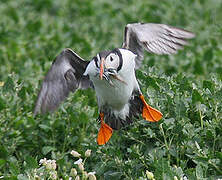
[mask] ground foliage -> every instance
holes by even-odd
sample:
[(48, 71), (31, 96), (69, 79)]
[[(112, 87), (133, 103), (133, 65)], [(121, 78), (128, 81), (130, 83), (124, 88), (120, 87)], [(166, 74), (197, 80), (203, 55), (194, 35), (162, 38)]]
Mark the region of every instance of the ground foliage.
[[(69, 152), (74, 149), (83, 154), (87, 149), (92, 149), (92, 154), (84, 168), (95, 171), (97, 178), (106, 179), (144, 179), (146, 170), (154, 173), (155, 179), (171, 179), (186, 176), (190, 179), (214, 179), (222, 177), (222, 107), (221, 103), (222, 95), (222, 20), (222, 0), (170, 0), (166, 1), (146, 0), (137, 1), (129, 0), (114, 1), (98, 0), (33, 0), (0, 0), (0, 7), (0, 121), (0, 176), (9, 179), (23, 179), (34, 178), (33, 174), (39, 167), (39, 160), (45, 157), (49, 159), (56, 159), (59, 178), (68, 179), (69, 173), (75, 160), (70, 156)], [(71, 94), (55, 113), (34, 118), (32, 112), (42, 80), (56, 55), (66, 47), (70, 47), (84, 58), (88, 60), (101, 50), (110, 49), (121, 46), (124, 26), (133, 22), (148, 22), (163, 23), (188, 29), (196, 33), (196, 37), (184, 50), (173, 56), (161, 56), (146, 54), (144, 66), (136, 73), (148, 103), (160, 110), (164, 115), (163, 120), (157, 123), (148, 123), (141, 119), (131, 126), (116, 132), (106, 146), (99, 146), (95, 143), (99, 126), (96, 121), (98, 115), (94, 90), (78, 91), (75, 95)]]

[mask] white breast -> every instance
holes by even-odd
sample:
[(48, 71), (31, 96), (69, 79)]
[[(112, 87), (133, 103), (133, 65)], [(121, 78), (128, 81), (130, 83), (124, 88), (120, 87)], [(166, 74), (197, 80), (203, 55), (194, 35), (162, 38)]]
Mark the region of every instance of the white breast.
[(123, 64), (121, 69), (119, 70), (118, 75), (120, 78), (126, 82), (126, 84), (118, 80), (112, 78), (113, 86), (109, 84), (106, 80), (100, 80), (98, 76), (98, 70), (93, 61), (91, 61), (86, 70), (84, 74), (86, 75), (88, 74), (90, 78), (93, 82), (95, 89), (99, 107), (101, 109), (104, 105), (108, 105), (113, 111), (116, 115), (124, 116), (128, 113), (129, 109), (128, 102), (131, 96), (134, 89), (139, 88), (135, 75), (135, 57), (137, 56), (130, 51), (125, 49), (120, 49), (123, 59)]
[(129, 99), (131, 96), (135, 86), (135, 77), (134, 73), (133, 73), (126, 78), (122, 77), (126, 83), (126, 84), (117, 80), (113, 79), (112, 82), (113, 82), (113, 86), (108, 83), (107, 81), (103, 80), (102, 81), (98, 79), (98, 77), (92, 79), (95, 89), (99, 107), (101, 107), (104, 105), (108, 105), (114, 110), (120, 110), (124, 108), (125, 104), (127, 104)]

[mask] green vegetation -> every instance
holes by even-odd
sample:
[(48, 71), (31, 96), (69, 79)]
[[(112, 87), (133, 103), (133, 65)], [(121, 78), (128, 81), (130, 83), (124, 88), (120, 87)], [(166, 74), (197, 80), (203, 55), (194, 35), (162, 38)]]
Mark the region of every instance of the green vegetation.
[[(222, 178), (222, 51), (222, 0), (170, 0), (166, 1), (146, 0), (125, 0), (119, 1), (93, 0), (0, 0), (0, 7), (0, 165), (0, 179), (34, 179), (34, 174), (45, 173), (44, 166), (39, 165), (39, 161), (44, 158), (56, 160), (56, 172), (59, 178), (67, 179), (74, 173), (73, 168), (80, 169), (73, 163), (79, 159), (69, 154), (73, 149), (83, 155), (88, 148), (92, 150), (91, 156), (85, 161), (84, 167), (87, 172), (95, 171), (98, 179), (146, 179), (146, 171), (153, 172), (155, 180), (168, 179), (179, 179), (185, 175), (190, 179), (213, 179)], [(115, 132), (109, 143), (104, 146), (99, 146), (95, 143), (99, 126), (95, 120), (98, 116), (96, 99), (93, 90), (79, 91), (68, 98), (55, 113), (34, 118), (32, 112), (42, 80), (53, 60), (64, 48), (70, 47), (84, 58), (90, 60), (98, 51), (120, 47), (122, 42), (124, 25), (134, 22), (148, 22), (163, 23), (187, 29), (196, 33), (196, 37), (184, 50), (173, 56), (159, 56), (146, 53), (144, 66), (136, 73), (144, 94), (149, 104), (161, 110), (164, 115), (164, 119), (157, 123), (148, 123), (141, 119), (129, 127)], [(46, 173), (40, 177), (53, 177)]]

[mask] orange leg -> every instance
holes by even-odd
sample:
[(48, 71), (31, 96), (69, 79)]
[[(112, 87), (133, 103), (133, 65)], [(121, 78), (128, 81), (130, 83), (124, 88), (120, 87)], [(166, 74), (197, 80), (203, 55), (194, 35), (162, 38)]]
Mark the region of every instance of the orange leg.
[(107, 125), (104, 121), (104, 113), (100, 113), (101, 125), (98, 135), (97, 140), (98, 145), (102, 145), (106, 144), (109, 140), (111, 138), (112, 134), (113, 131), (111, 127)]
[(156, 122), (160, 120), (162, 117), (163, 116), (161, 112), (153, 108), (147, 104), (145, 100), (143, 95), (140, 95), (140, 99), (141, 99), (144, 105), (143, 107), (142, 116), (145, 120), (152, 122)]

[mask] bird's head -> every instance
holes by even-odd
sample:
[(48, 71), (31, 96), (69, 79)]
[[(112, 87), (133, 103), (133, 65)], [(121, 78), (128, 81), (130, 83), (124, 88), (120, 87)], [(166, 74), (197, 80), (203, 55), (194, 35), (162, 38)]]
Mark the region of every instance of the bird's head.
[[(126, 83), (121, 76), (121, 72), (129, 65), (126, 64), (124, 68), (123, 66), (124, 62), (124, 57), (125, 54), (121, 51), (122, 50), (117, 48), (112, 51), (106, 51), (100, 52), (97, 56), (97, 61), (98, 59), (97, 66), (99, 78), (101, 80), (105, 79), (105, 80), (109, 82), (109, 84), (113, 85), (112, 80), (113, 79), (117, 80), (125, 84), (127, 84)], [(125, 60), (126, 63), (127, 61), (128, 60)]]
[(123, 60), (122, 58), (122, 54), (116, 49), (112, 51), (106, 51), (100, 52), (97, 56), (99, 62), (98, 63), (99, 76), (100, 80), (103, 80), (103, 78), (109, 78), (109, 76), (113, 76), (115, 77), (118, 73), (119, 71), (122, 67)]
[(121, 72), (124, 72), (129, 69), (133, 70), (134, 66), (135, 68), (134, 61), (135, 55), (130, 51), (123, 49), (119, 49), (117, 48), (111, 51), (103, 51), (97, 54), (93, 59), (87, 68), (86, 73), (91, 76), (96, 77), (101, 80), (105, 80), (110, 83), (109, 84), (113, 85), (112, 80), (115, 79), (124, 83), (125, 83), (123, 79), (122, 78)]

